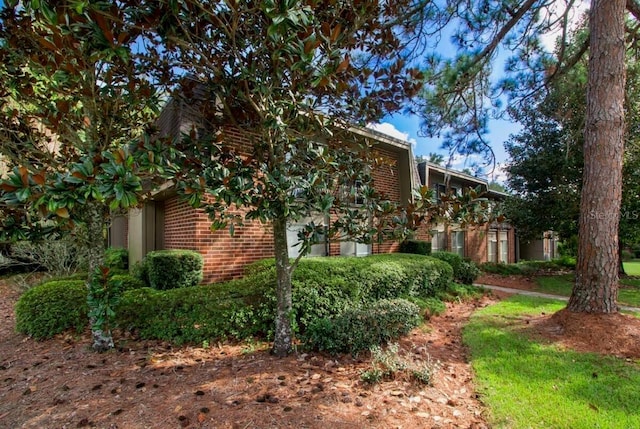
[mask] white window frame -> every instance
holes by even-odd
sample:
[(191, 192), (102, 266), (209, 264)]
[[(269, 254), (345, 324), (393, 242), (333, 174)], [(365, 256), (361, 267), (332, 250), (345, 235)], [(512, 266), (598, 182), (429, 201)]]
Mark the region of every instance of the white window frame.
[(509, 248), (508, 243), (508, 231), (499, 231), (498, 235), (499, 247), (499, 262), (504, 263), (508, 263)]
[(452, 231), (450, 236), (451, 240), (451, 252), (459, 255), (464, 258), (465, 254), (465, 234), (464, 230), (459, 230), (455, 231)]
[[(301, 247), (298, 243), (297, 234), (302, 228), (312, 221), (318, 225), (327, 225), (328, 221), (327, 217), (322, 215), (316, 215), (303, 218), (296, 222), (287, 225), (287, 241), (289, 258), (297, 258), (300, 254)], [(328, 256), (329, 252), (326, 237), (324, 237), (324, 242), (312, 245), (309, 253), (308, 253), (303, 257), (319, 257)]]
[[(498, 245), (498, 235), (496, 230), (490, 230), (487, 234), (487, 262), (498, 262), (498, 256), (499, 252)], [(493, 247), (492, 245), (493, 242)]]

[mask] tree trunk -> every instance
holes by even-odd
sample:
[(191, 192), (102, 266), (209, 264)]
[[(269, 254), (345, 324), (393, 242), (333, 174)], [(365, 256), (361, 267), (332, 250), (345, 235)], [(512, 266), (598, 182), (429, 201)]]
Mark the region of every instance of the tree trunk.
[[(89, 285), (97, 275), (96, 272), (98, 268), (104, 265), (105, 251), (104, 247), (105, 215), (105, 209), (101, 203), (90, 202), (86, 204), (85, 210), (86, 238), (85, 242), (88, 252), (89, 276), (88, 278), (87, 289), (89, 289)], [(95, 351), (102, 352), (106, 351), (114, 347), (113, 339), (110, 331), (104, 331), (93, 326), (96, 320), (90, 319), (93, 341), (92, 347)]]
[(292, 350), (292, 345), (293, 339), (290, 316), (292, 309), (292, 298), (291, 269), (289, 261), (287, 240), (286, 221), (286, 217), (282, 216), (273, 221), (273, 230), (277, 280), (277, 309), (275, 325), (275, 335), (272, 353), (277, 356), (282, 357), (287, 356)]
[(618, 272), (618, 227), (621, 202), (623, 142), (624, 132), (625, 44), (624, 36), (625, 0), (592, 0), (590, 15), (590, 51), (588, 71), (587, 105), (584, 148), (584, 168), (581, 198), (578, 255), (576, 270), (576, 281), (567, 307), (574, 312), (607, 313), (617, 312)]
[(618, 236), (618, 251), (619, 265), (618, 274), (619, 278), (621, 278), (626, 277), (626, 273), (624, 267), (622, 255), (623, 249), (623, 244), (620, 238), (620, 236)]

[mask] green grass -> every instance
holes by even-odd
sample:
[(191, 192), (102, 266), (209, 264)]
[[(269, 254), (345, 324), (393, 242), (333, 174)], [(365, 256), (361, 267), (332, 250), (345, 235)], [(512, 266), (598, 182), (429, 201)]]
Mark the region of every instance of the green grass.
[(521, 320), (523, 316), (554, 312), (565, 306), (562, 302), (522, 296), (514, 296), (507, 300), (481, 310), (473, 315), (463, 334), (464, 342), (470, 347), (472, 364), (476, 374), (477, 383), (483, 401), (490, 409), (490, 424), (496, 428), (547, 428), (566, 429), (597, 428), (625, 429), (640, 426), (640, 367), (615, 358), (563, 350), (551, 345), (545, 345), (528, 339), (523, 333)]
[(623, 264), (626, 274), (632, 276), (640, 276), (640, 261), (636, 260), (635, 261), (623, 262)]
[[(573, 285), (573, 274), (564, 274), (566, 275), (548, 276), (540, 276), (535, 279), (537, 286), (536, 291), (541, 292), (566, 296), (570, 296)], [(618, 298), (619, 304), (640, 307), (640, 279), (621, 279), (620, 284), (628, 287), (619, 289)]]

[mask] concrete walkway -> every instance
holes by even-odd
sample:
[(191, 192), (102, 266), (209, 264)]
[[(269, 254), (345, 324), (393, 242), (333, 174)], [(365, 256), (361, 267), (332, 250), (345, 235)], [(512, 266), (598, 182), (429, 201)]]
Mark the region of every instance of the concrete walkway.
[[(498, 291), (511, 294), (519, 294), (523, 295), (557, 300), (568, 301), (568, 297), (564, 296), (519, 289), (497, 286), (482, 284), (474, 284), (474, 286), (481, 287), (486, 289)], [(640, 312), (640, 308), (621, 305), (619, 305), (620, 309), (621, 310), (633, 312)]]

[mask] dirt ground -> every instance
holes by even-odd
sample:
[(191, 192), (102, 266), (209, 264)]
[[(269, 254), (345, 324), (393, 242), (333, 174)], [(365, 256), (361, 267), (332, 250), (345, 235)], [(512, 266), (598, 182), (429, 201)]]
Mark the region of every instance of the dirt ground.
[[(423, 386), (401, 378), (370, 386), (360, 380), (361, 372), (371, 367), (370, 357), (332, 356), (299, 352), (281, 360), (270, 355), (266, 344), (218, 344), (207, 347), (174, 347), (163, 342), (120, 339), (117, 350), (103, 354), (91, 352), (88, 332), (80, 336), (61, 335), (51, 340), (38, 342), (14, 332), (13, 304), (20, 293), (7, 282), (0, 279), (0, 428), (254, 428), (487, 428), (486, 412), (474, 389), (472, 372), (467, 360), (467, 352), (461, 343), (460, 329), (475, 309), (496, 302), (496, 296), (448, 306), (446, 314), (431, 319), (428, 329), (417, 329), (400, 342), (401, 354), (417, 362), (429, 360), (439, 363), (431, 386)], [(581, 329), (574, 329), (569, 318), (547, 316), (522, 321), (523, 326), (533, 330), (530, 334), (582, 349), (578, 339), (588, 330), (581, 319)], [(595, 343), (596, 351), (624, 356), (636, 356), (631, 352), (617, 347), (615, 333), (622, 324), (629, 330), (624, 332), (638, 344), (640, 329), (624, 315), (607, 321), (608, 341)], [(588, 346), (590, 338), (582, 342)]]
[(270, 356), (267, 344), (215, 345), (207, 347), (173, 347), (163, 342), (121, 340), (117, 351), (97, 355), (88, 348), (90, 341), (88, 332), (81, 336), (61, 335), (51, 340), (38, 342), (14, 332), (13, 306), (19, 294), (6, 283), (0, 282), (0, 428), (213, 428), (486, 428), (484, 410), (473, 389), (472, 376), (460, 338), (460, 328), (474, 309), (492, 303), (490, 297), (450, 307), (445, 315), (431, 319), (431, 329), (417, 329), (400, 342), (401, 353), (417, 362), (429, 359), (440, 364), (431, 386), (427, 387), (401, 379), (387, 381), (372, 386), (360, 381), (360, 372), (370, 368), (370, 358), (299, 353), (283, 359)]

